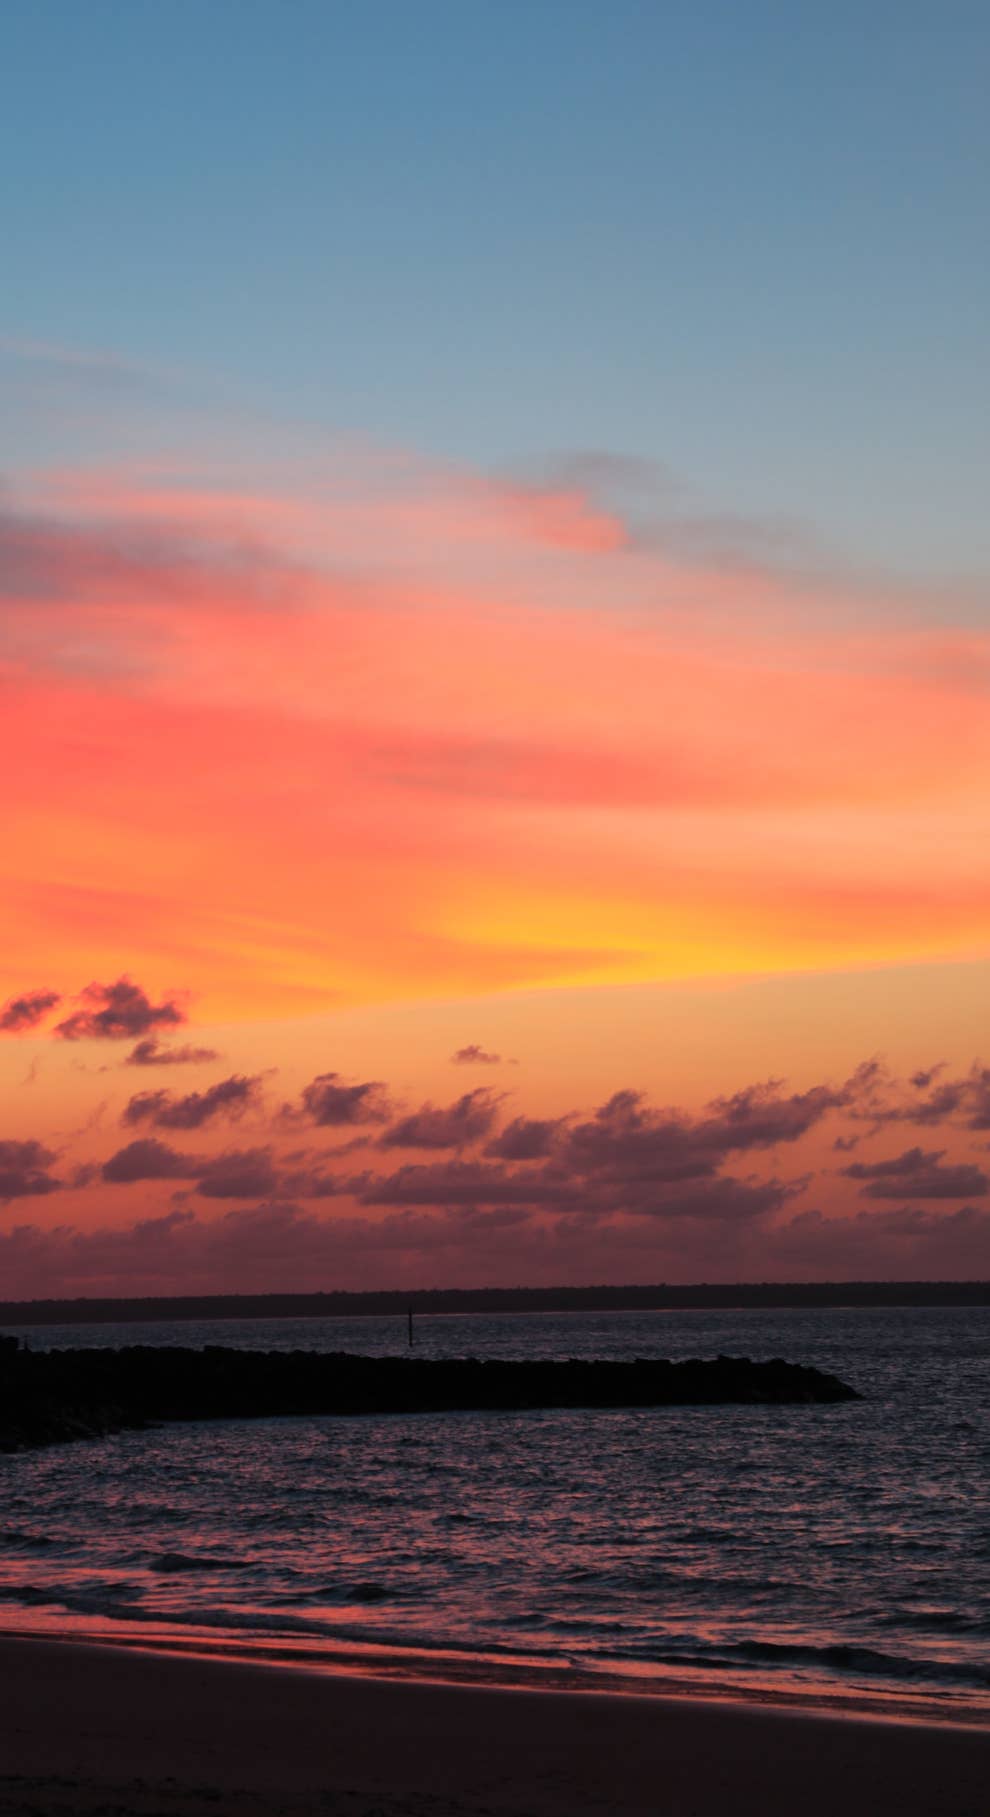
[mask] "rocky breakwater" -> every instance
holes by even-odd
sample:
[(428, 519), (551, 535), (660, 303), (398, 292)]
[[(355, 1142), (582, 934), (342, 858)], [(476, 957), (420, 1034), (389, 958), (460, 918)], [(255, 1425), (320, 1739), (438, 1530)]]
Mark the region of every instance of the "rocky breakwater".
[(8, 1339), (0, 1352), (0, 1450), (9, 1451), (170, 1421), (322, 1415), (407, 1414), (430, 1412), (738, 1404), (824, 1404), (858, 1399), (856, 1392), (833, 1375), (778, 1359), (762, 1362), (733, 1357), (678, 1362), (650, 1359), (627, 1361), (524, 1361), (363, 1356), (346, 1353), (260, 1352), (215, 1346), (198, 1349), (167, 1347), (26, 1351)]

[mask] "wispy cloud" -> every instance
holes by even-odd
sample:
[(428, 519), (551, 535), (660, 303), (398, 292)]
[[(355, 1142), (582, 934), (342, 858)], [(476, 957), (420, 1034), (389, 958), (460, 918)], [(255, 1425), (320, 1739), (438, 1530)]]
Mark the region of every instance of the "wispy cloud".
[(120, 1118), (125, 1126), (133, 1127), (142, 1124), (173, 1130), (196, 1130), (220, 1120), (238, 1120), (248, 1111), (260, 1106), (262, 1080), (260, 1076), (232, 1075), (200, 1091), (179, 1095), (163, 1089), (138, 1093), (129, 1099)]
[(143, 1067), (156, 1067), (182, 1065), (202, 1065), (217, 1061), (220, 1057), (217, 1051), (208, 1047), (189, 1044), (170, 1046), (163, 1044), (155, 1037), (151, 1036), (140, 1040), (126, 1058), (125, 1064)]
[(0, 1010), (0, 1033), (16, 1035), (32, 1031), (38, 1027), (61, 1002), (60, 993), (47, 989), (28, 990), (8, 1000)]
[(35, 1139), (20, 1140), (0, 1140), (0, 1204), (19, 1198), (43, 1196), (58, 1190), (61, 1182), (51, 1174), (50, 1170), (56, 1159), (54, 1152)]
[[(937, 627), (896, 611), (897, 597), (828, 573), (800, 574), (770, 533), (741, 549), (668, 473), (614, 455), (582, 455), (532, 481), (501, 478), (352, 440), (249, 455), (190, 431), (189, 447), (166, 457), (151, 441), (120, 462), (14, 476), (0, 522), (0, 758), (17, 781), (18, 841), (5, 852), (5, 945), (36, 978), (96, 976), (94, 930), (124, 925), (137, 976), (168, 981), (173, 929), (181, 927), (188, 980), (211, 1020), (404, 998), (476, 997), (505, 989), (844, 968), (985, 953), (990, 895), (981, 817), (990, 781), (990, 646), (985, 629), (945, 614)], [(694, 526), (674, 549), (672, 525)], [(664, 534), (645, 534), (651, 511)]]

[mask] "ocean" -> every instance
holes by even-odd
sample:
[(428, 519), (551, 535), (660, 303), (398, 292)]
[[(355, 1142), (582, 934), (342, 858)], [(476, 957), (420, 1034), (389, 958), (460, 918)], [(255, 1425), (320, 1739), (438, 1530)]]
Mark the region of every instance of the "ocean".
[[(859, 1390), (863, 1400), (834, 1406), (677, 1408), (293, 1419), (185, 1424), (0, 1458), (0, 1623), (6, 1630), (91, 1637), (319, 1666), (510, 1682), (801, 1699), (951, 1719), (990, 1719), (990, 1308), (888, 1308), (422, 1316), (415, 1321), (415, 1355), (496, 1357), (776, 1356), (830, 1370)], [(145, 1343), (404, 1354), (405, 1319), (350, 1318), (21, 1328), (33, 1348)]]

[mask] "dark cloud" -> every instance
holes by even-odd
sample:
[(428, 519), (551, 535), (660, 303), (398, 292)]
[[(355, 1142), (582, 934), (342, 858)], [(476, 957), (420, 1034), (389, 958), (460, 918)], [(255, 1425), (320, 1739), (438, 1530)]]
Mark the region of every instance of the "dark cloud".
[(59, 1189), (62, 1183), (50, 1174), (49, 1169), (56, 1159), (55, 1154), (37, 1141), (29, 1140), (0, 1140), (0, 1203), (6, 1203), (16, 1198), (44, 1196)]
[(488, 1145), (485, 1151), (487, 1155), (505, 1160), (521, 1162), (545, 1158), (551, 1154), (565, 1125), (565, 1119), (535, 1119), (518, 1115)]
[(589, 1118), (568, 1130), (563, 1146), (563, 1162), (569, 1169), (584, 1174), (630, 1182), (671, 1182), (712, 1174), (721, 1155), (699, 1136), (697, 1125), (672, 1113), (651, 1112), (642, 1093), (626, 1089), (615, 1094)]
[(936, 1086), (918, 1101), (905, 1105), (895, 1104), (883, 1109), (875, 1118), (878, 1124), (905, 1122), (924, 1127), (934, 1127), (958, 1118), (964, 1121), (970, 1082), (963, 1079), (946, 1081)]
[(499, 1098), (485, 1088), (479, 1088), (464, 1095), (451, 1105), (440, 1108), (427, 1102), (418, 1110), (390, 1127), (380, 1139), (382, 1146), (433, 1149), (458, 1148), (481, 1139), (491, 1132), (498, 1114)]
[(196, 1190), (205, 1197), (221, 1199), (243, 1199), (260, 1197), (286, 1199), (309, 1198), (326, 1199), (348, 1190), (348, 1181), (327, 1170), (320, 1157), (307, 1156), (277, 1157), (268, 1146), (247, 1150), (229, 1150), (216, 1157), (195, 1163)]
[(303, 1283), (316, 1288), (430, 1286), (440, 1278), (451, 1284), (476, 1285), (479, 1279), (509, 1286), (524, 1278), (534, 1284), (588, 1283), (606, 1280), (871, 1279), (982, 1278), (990, 1251), (990, 1214), (968, 1207), (942, 1215), (906, 1208), (830, 1220), (818, 1212), (804, 1213), (769, 1234), (756, 1222), (688, 1220), (670, 1228), (643, 1220), (599, 1224), (563, 1217), (549, 1228), (520, 1207), (452, 1206), (438, 1211), (390, 1210), (383, 1216), (322, 1217), (293, 1203), (268, 1200), (206, 1218), (185, 1207), (120, 1229), (43, 1228), (25, 1224), (0, 1232), (0, 1270), (9, 1296), (295, 1290)]
[[(171, 1183), (183, 1215), (135, 1227), (130, 1246), (110, 1233), (83, 1246), (79, 1232), (51, 1261), (76, 1279), (142, 1278), (167, 1285), (234, 1285), (373, 1284), (540, 1280), (814, 1278), (961, 1278), (987, 1272), (987, 1221), (973, 1205), (990, 1194), (990, 1172), (932, 1145), (873, 1162), (870, 1145), (885, 1124), (945, 1109), (950, 1126), (979, 1128), (986, 1071), (978, 1066), (956, 1079), (933, 1067), (900, 1082), (871, 1059), (842, 1084), (792, 1092), (773, 1079), (713, 1100), (695, 1114), (652, 1104), (636, 1089), (618, 1091), (589, 1113), (543, 1118), (516, 1115), (498, 1130), (503, 1097), (479, 1088), (446, 1105), (424, 1104), (377, 1134), (378, 1168), (347, 1172), (342, 1158), (355, 1148), (369, 1152), (368, 1126), (388, 1113), (385, 1085), (321, 1073), (273, 1124), (273, 1142), (209, 1155), (188, 1153), (149, 1133), (127, 1144), (97, 1170), (106, 1184)], [(873, 1209), (850, 1216), (790, 1211), (809, 1179), (747, 1171), (757, 1157), (792, 1148), (832, 1116), (843, 1119), (835, 1144), (843, 1181), (856, 1183)], [(199, 1092), (147, 1091), (131, 1097), (123, 1121), (135, 1129), (194, 1131), (253, 1103), (261, 1076), (233, 1076)], [(90, 1163), (56, 1181), (48, 1171), (52, 1156), (38, 1149), (14, 1157), (31, 1193), (92, 1180)], [(27, 1279), (44, 1249), (39, 1232), (8, 1253)], [(285, 1139), (305, 1123), (350, 1138), (322, 1148)], [(204, 1208), (215, 1201), (214, 1220), (189, 1214), (193, 1193)], [(321, 1219), (316, 1202), (334, 1199), (341, 1215)]]
[(844, 1176), (865, 1184), (861, 1187), (864, 1195), (878, 1199), (964, 1199), (984, 1196), (990, 1189), (990, 1177), (977, 1165), (970, 1163), (941, 1165), (945, 1150), (927, 1151), (916, 1146), (896, 1157), (871, 1163), (855, 1163), (841, 1170)]
[(116, 1153), (102, 1168), (103, 1180), (113, 1184), (128, 1184), (140, 1181), (165, 1180), (188, 1180), (196, 1182), (198, 1191), (207, 1197), (244, 1199), (268, 1194), (277, 1188), (277, 1175), (269, 1149), (232, 1151), (213, 1158), (188, 1155), (155, 1138), (143, 1138), (134, 1141)]
[(711, 1175), (730, 1154), (797, 1141), (826, 1115), (847, 1103), (848, 1088), (838, 1091), (822, 1085), (802, 1094), (783, 1095), (778, 1081), (747, 1087), (730, 1097), (713, 1100), (703, 1116), (693, 1119), (671, 1110), (652, 1111), (642, 1093), (628, 1089), (616, 1093), (587, 1120), (571, 1127), (561, 1150), (566, 1164), (586, 1173), (640, 1181), (667, 1182)]
[(585, 1221), (624, 1217), (678, 1220), (757, 1219), (783, 1206), (806, 1182), (754, 1181), (725, 1176), (674, 1183), (612, 1178), (607, 1182), (574, 1175), (558, 1165), (514, 1169), (482, 1161), (453, 1159), (435, 1163), (406, 1165), (387, 1176), (364, 1175), (349, 1184), (363, 1203), (370, 1205), (441, 1207), (490, 1205), (523, 1207), (536, 1216), (562, 1214)]
[(990, 1129), (990, 1069), (975, 1061), (968, 1073), (956, 1078), (943, 1079), (944, 1064), (917, 1071), (908, 1082), (910, 1089), (904, 1088), (878, 1065), (870, 1089), (855, 1100), (851, 1108), (854, 1117), (872, 1122), (877, 1129), (901, 1122), (920, 1127), (937, 1127), (948, 1123), (975, 1130)]
[(846, 1107), (849, 1101), (851, 1086), (836, 1089), (822, 1084), (803, 1093), (782, 1095), (781, 1081), (770, 1081), (745, 1088), (729, 1097), (716, 1099), (708, 1107), (711, 1114), (698, 1125), (702, 1140), (725, 1153), (797, 1141), (830, 1112)]
[(365, 1175), (353, 1182), (363, 1203), (370, 1205), (445, 1206), (488, 1203), (526, 1205), (533, 1209), (545, 1205), (550, 1194), (549, 1184), (542, 1176), (521, 1172), (513, 1173), (502, 1167), (475, 1160), (446, 1160), (429, 1164), (407, 1164), (388, 1176)]
[(850, 1165), (841, 1170), (844, 1176), (857, 1180), (877, 1180), (900, 1177), (906, 1174), (912, 1175), (929, 1170), (936, 1165), (945, 1151), (941, 1150), (926, 1151), (917, 1146), (895, 1157), (868, 1163), (858, 1162)]
[(451, 1057), (452, 1064), (461, 1065), (496, 1065), (501, 1064), (502, 1058), (499, 1054), (488, 1051), (478, 1044), (471, 1043), (455, 1051)]
[[(331, 1198), (351, 1191), (351, 1183), (347, 1177), (327, 1171), (321, 1160), (309, 1158), (303, 1162), (283, 1166), (279, 1173), (277, 1196), (281, 1199)], [(335, 1155), (348, 1152), (344, 1149), (329, 1151)]]
[(25, 1225), (0, 1235), (0, 1267), (9, 1290), (23, 1297), (62, 1292), (73, 1294), (253, 1291), (298, 1288), (301, 1280), (332, 1287), (348, 1269), (354, 1281), (382, 1285), (409, 1278), (420, 1262), (431, 1280), (439, 1257), (448, 1268), (469, 1256), (471, 1268), (510, 1268), (521, 1247), (536, 1256), (548, 1248), (544, 1234), (532, 1228), (524, 1215), (507, 1209), (481, 1213), (472, 1209), (427, 1215), (400, 1211), (381, 1218), (357, 1217), (326, 1219), (284, 1201), (265, 1201), (208, 1219), (182, 1207), (123, 1228), (84, 1230), (67, 1225), (52, 1231)]
[(698, 1126), (666, 1112), (654, 1112), (647, 1108), (643, 1094), (628, 1089), (614, 1094), (588, 1120), (569, 1129), (564, 1149), (565, 1160), (582, 1171), (661, 1180), (676, 1180), (712, 1172), (721, 1156), (701, 1137)]
[[(807, 1182), (735, 1177), (722, 1171), (731, 1154), (792, 1143), (844, 1100), (845, 1092), (822, 1086), (801, 1094), (787, 1094), (773, 1081), (713, 1101), (698, 1117), (651, 1108), (641, 1092), (618, 1091), (585, 1120), (516, 1117), (497, 1135), (491, 1135), (502, 1099), (481, 1087), (446, 1106), (427, 1104), (389, 1127), (379, 1139), (379, 1147), (455, 1151), (456, 1158), (406, 1165), (391, 1173), (366, 1172), (350, 1177), (328, 1171), (326, 1154), (275, 1155), (269, 1146), (207, 1158), (183, 1157), (161, 1145), (125, 1149), (103, 1170), (107, 1179), (142, 1177), (191, 1179), (203, 1197), (305, 1199), (347, 1195), (368, 1206), (447, 1209), (478, 1207), (522, 1208), (535, 1217), (606, 1221), (610, 1219), (751, 1224), (782, 1208)], [(193, 1130), (229, 1108), (240, 1109), (258, 1082), (235, 1079), (181, 1099), (164, 1090), (135, 1094), (124, 1113), (124, 1123)], [(335, 1073), (318, 1076), (302, 1094), (303, 1112), (312, 1121), (347, 1126), (381, 1113), (384, 1089), (377, 1081), (348, 1086)], [(468, 1158), (461, 1152), (488, 1136), (483, 1158)]]
[(279, 1176), (270, 1150), (265, 1147), (241, 1151), (230, 1151), (197, 1166), (197, 1191), (206, 1197), (221, 1199), (242, 1199), (268, 1196), (279, 1191)]
[(974, 1064), (963, 1084), (962, 1104), (964, 1121), (967, 1128), (979, 1130), (990, 1130), (990, 1068)]
[(851, 1217), (826, 1217), (818, 1210), (803, 1211), (771, 1234), (765, 1259), (776, 1271), (776, 1278), (943, 1280), (985, 1278), (990, 1264), (990, 1212), (966, 1205), (950, 1213), (938, 1213), (909, 1206), (881, 1211), (860, 1212)]
[(706, 1222), (749, 1222), (762, 1219), (778, 1210), (806, 1186), (806, 1179), (783, 1182), (775, 1179), (762, 1180), (721, 1175), (710, 1180), (696, 1181), (660, 1192), (628, 1198), (623, 1209), (635, 1215), (663, 1220), (697, 1219)]
[(303, 1114), (317, 1126), (328, 1127), (384, 1123), (393, 1113), (382, 1081), (370, 1081), (347, 1084), (337, 1072), (327, 1072), (316, 1077), (303, 1090), (301, 1096)]
[(125, 976), (110, 984), (91, 983), (81, 992), (78, 1001), (83, 1006), (56, 1026), (55, 1033), (64, 1040), (97, 1039), (135, 1039), (156, 1028), (180, 1026), (186, 1019), (184, 1012), (171, 1000), (154, 1006), (143, 990)]
[(145, 1067), (213, 1063), (221, 1057), (217, 1051), (209, 1048), (186, 1045), (171, 1048), (163, 1045), (154, 1037), (148, 1037), (138, 1042), (123, 1064)]
[(76, 1190), (89, 1187), (98, 1182), (102, 1176), (102, 1170), (99, 1163), (93, 1162), (79, 1163), (73, 1168), (69, 1177), (66, 1182), (67, 1187)]
[(129, 1184), (141, 1181), (177, 1179), (190, 1179), (196, 1177), (200, 1164), (197, 1160), (181, 1153), (156, 1138), (142, 1138), (133, 1141), (115, 1153), (102, 1167), (102, 1178), (109, 1184)]
[(909, 1083), (916, 1091), (925, 1091), (930, 1087), (935, 1079), (945, 1068), (945, 1062), (939, 1062), (933, 1066), (916, 1072), (909, 1077)]
[(140, 1092), (131, 1097), (121, 1114), (120, 1121), (125, 1126), (133, 1127), (145, 1122), (157, 1123), (160, 1112), (165, 1111), (175, 1102), (172, 1094), (164, 1089)]
[(0, 1234), (0, 1267), (9, 1292), (25, 1299), (44, 1293), (137, 1293), (290, 1290), (298, 1287), (431, 1285), (438, 1277), (467, 1286), (483, 1278), (509, 1286), (521, 1277), (551, 1285), (563, 1280), (752, 1278), (755, 1255), (767, 1271), (762, 1278), (977, 1278), (984, 1272), (990, 1244), (990, 1216), (971, 1207), (940, 1216), (910, 1209), (834, 1220), (809, 1212), (751, 1246), (751, 1226), (741, 1229), (741, 1248), (726, 1222), (678, 1224), (668, 1246), (663, 1228), (642, 1222), (592, 1225), (562, 1219), (548, 1230), (520, 1207), (457, 1207), (435, 1212), (402, 1209), (379, 1216), (327, 1218), (280, 1201), (265, 1201), (208, 1219), (182, 1208), (126, 1228), (84, 1231), (69, 1226), (47, 1231), (27, 1224)]
[(26, 992), (19, 996), (9, 999), (0, 1010), (0, 1032), (8, 1034), (19, 1034), (27, 1032), (36, 1027), (61, 1001), (60, 994), (51, 990), (39, 989)]
[(201, 1092), (194, 1092), (178, 1097), (164, 1089), (139, 1093), (132, 1096), (122, 1114), (121, 1121), (126, 1127), (149, 1123), (156, 1127), (177, 1130), (191, 1130), (198, 1129), (220, 1118), (237, 1119), (247, 1110), (257, 1105), (260, 1098), (261, 1076), (233, 1075)]
[[(650, 1108), (641, 1092), (616, 1092), (586, 1120), (515, 1118), (484, 1148), (485, 1160), (467, 1159), (405, 1166), (389, 1176), (363, 1175), (352, 1186), (363, 1203), (414, 1206), (481, 1205), (523, 1206), (540, 1215), (564, 1215), (585, 1220), (617, 1218), (753, 1222), (783, 1207), (807, 1182), (735, 1178), (720, 1171), (729, 1155), (795, 1141), (844, 1100), (844, 1093), (823, 1086), (806, 1093), (788, 1095), (774, 1082), (714, 1101), (699, 1118)], [(385, 1146), (462, 1147), (477, 1135), (464, 1135), (479, 1104), (486, 1119), (496, 1113), (498, 1100), (477, 1092), (445, 1112), (428, 1106), (386, 1133)]]

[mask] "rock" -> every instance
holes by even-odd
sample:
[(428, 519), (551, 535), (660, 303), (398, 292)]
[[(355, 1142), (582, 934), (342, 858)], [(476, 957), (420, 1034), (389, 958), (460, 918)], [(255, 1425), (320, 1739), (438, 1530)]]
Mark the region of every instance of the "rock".
[(384, 1413), (737, 1404), (821, 1404), (859, 1399), (855, 1391), (836, 1377), (802, 1365), (727, 1357), (710, 1360), (567, 1361), (437, 1360), (307, 1352), (258, 1352), (215, 1346), (200, 1349), (135, 1346), (127, 1348), (4, 1352), (0, 1358), (0, 1451), (91, 1437), (163, 1421)]

